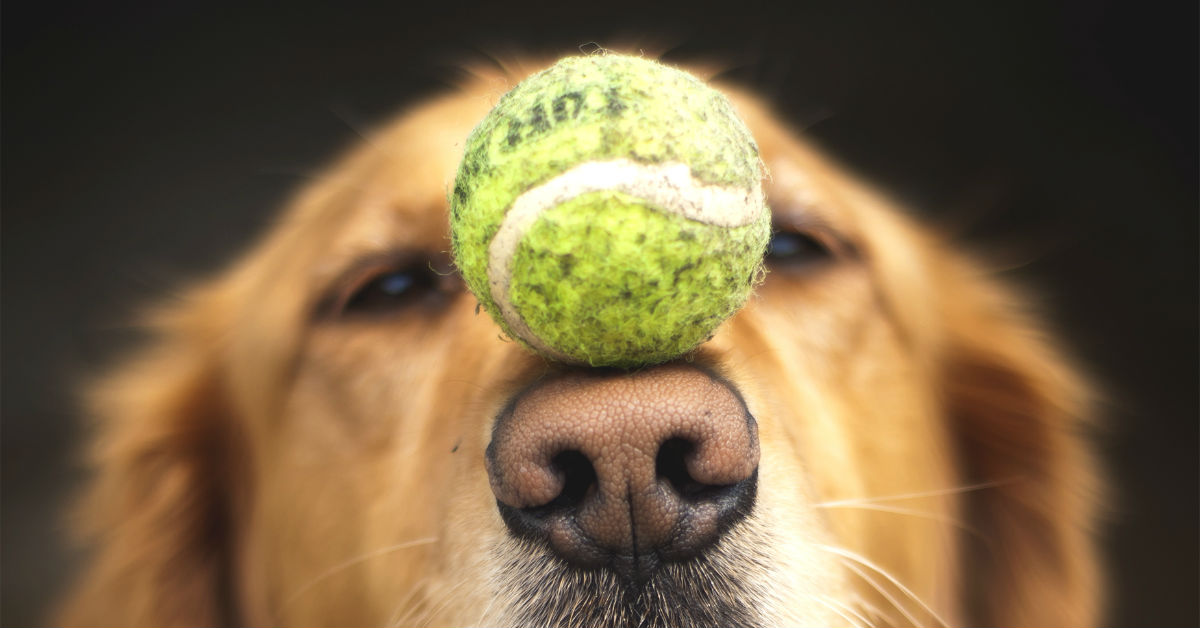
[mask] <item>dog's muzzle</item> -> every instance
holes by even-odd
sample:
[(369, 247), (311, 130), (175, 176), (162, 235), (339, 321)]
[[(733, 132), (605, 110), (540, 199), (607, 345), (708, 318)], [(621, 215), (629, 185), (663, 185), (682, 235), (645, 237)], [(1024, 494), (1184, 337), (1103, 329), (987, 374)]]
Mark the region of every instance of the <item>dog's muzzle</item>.
[(516, 536), (544, 544), (571, 565), (587, 568), (608, 568), (632, 582), (643, 581), (665, 562), (689, 560), (700, 553), (751, 511), (755, 500), (759, 451), (756, 423), (732, 385), (691, 365), (667, 365), (632, 373), (574, 371), (541, 381), (518, 394), (498, 416), (486, 456), (489, 478), (504, 521)]

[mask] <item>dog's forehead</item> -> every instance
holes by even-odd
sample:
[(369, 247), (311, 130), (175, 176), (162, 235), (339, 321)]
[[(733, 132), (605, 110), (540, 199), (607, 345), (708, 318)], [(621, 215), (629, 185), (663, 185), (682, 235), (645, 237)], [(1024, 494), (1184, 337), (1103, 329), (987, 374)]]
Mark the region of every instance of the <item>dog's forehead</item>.
[(465, 141), (475, 123), (486, 114), (494, 102), (475, 94), (457, 94), (433, 100), (407, 112), (377, 132), (369, 135), (364, 143), (336, 172), (326, 185), (345, 186), (345, 195), (318, 210), (328, 215), (338, 214), (338, 220), (318, 221), (335, 227), (335, 232), (326, 235), (332, 240), (323, 268), (333, 273), (341, 266), (363, 257), (394, 250), (444, 251), (449, 249), (447, 212), (448, 196)]

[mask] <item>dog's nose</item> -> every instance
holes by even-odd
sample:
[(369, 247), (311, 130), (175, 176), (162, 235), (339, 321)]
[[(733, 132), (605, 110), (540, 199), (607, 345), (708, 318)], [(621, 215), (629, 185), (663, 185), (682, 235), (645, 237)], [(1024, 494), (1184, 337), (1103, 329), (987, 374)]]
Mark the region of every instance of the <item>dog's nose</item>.
[(498, 417), (487, 453), (488, 476), (505, 522), (520, 537), (544, 541), (567, 562), (588, 567), (609, 566), (625, 577), (642, 578), (664, 561), (682, 560), (695, 556), (751, 510), (755, 499), (759, 448), (756, 422), (731, 384), (691, 366), (670, 365), (633, 373), (574, 373), (546, 380), (519, 394)]

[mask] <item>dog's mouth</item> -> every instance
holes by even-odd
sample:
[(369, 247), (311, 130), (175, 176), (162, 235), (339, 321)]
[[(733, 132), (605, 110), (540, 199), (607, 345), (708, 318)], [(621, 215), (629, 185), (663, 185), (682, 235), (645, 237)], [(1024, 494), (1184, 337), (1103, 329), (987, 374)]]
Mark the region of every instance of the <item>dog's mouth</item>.
[[(764, 576), (768, 570), (769, 558), (762, 550), (760, 534), (749, 530), (758, 526), (746, 521), (735, 525), (723, 539), (687, 560), (666, 560), (654, 555), (615, 557), (606, 567), (586, 568), (566, 562), (543, 543), (513, 538), (500, 553), (499, 587), (509, 592), (511, 618), (519, 625), (650, 627), (665, 626), (762, 626), (765, 616), (763, 603), (768, 597), (763, 589)], [(753, 536), (755, 543), (738, 541)]]

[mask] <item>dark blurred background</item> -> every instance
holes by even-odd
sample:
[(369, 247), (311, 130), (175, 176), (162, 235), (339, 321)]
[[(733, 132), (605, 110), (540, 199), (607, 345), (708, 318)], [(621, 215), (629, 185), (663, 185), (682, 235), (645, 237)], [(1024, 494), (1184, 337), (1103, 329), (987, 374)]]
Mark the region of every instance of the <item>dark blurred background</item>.
[(0, 625), (37, 624), (79, 559), (62, 535), (65, 498), (82, 477), (74, 457), (81, 431), (76, 389), (138, 337), (128, 324), (136, 305), (168, 294), (181, 279), (214, 271), (261, 232), (290, 193), (335, 154), (360, 141), (359, 133), (426, 93), (445, 88), (457, 62), (518, 49), (567, 54), (588, 43), (642, 42), (671, 61), (718, 60), (729, 68), (726, 78), (764, 91), (789, 119), (840, 158), (936, 223), (952, 227), (967, 245), (998, 255), (1012, 277), (1041, 295), (1052, 321), (1099, 384), (1109, 425), (1101, 446), (1115, 484), (1107, 541), (1113, 582), (1111, 624), (1196, 625), (1198, 584), (1197, 239), (1197, 6), (1106, 1), (865, 3), (658, 2), (434, 3), (426, 7), (292, 2), (273, 7), (193, 1), (47, 2), (8, 0), (2, 7), (2, 493)]

